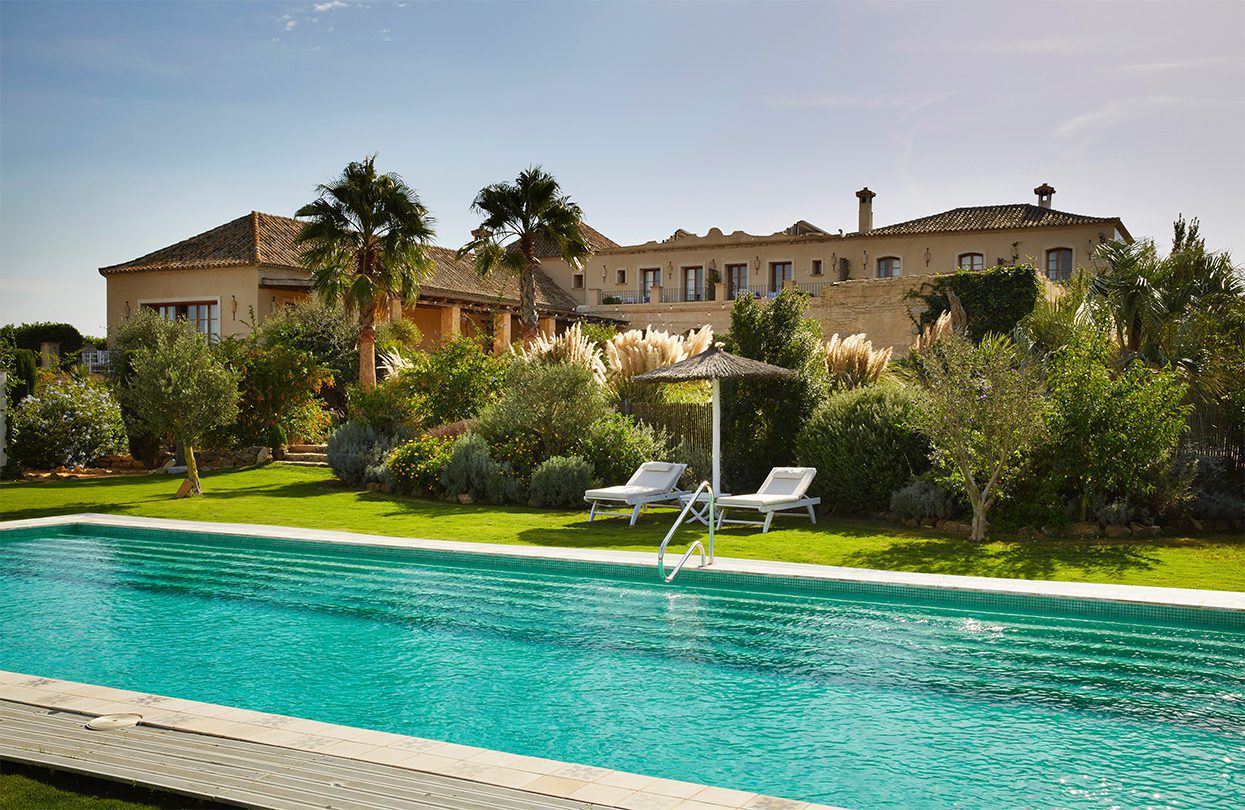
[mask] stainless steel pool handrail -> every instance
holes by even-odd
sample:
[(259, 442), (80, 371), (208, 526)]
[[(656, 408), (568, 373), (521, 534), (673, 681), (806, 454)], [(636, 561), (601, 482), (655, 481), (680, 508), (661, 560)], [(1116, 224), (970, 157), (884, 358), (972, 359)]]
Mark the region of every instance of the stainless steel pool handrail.
[[(708, 564), (712, 564), (714, 559), (715, 519), (715, 494), (712, 487), (708, 481), (702, 481), (690, 497), (662, 542), (658, 553), (659, 575), (664, 582), (668, 583), (672, 582), (694, 553), (699, 552), (701, 560), (699, 567), (704, 567)], [(677, 530), (689, 513), (693, 511), (702, 492), (708, 492), (707, 521), (709, 532), (709, 539), (706, 562), (706, 546), (699, 540), (693, 541), (669, 575), (665, 574), (664, 557), (667, 547)]]

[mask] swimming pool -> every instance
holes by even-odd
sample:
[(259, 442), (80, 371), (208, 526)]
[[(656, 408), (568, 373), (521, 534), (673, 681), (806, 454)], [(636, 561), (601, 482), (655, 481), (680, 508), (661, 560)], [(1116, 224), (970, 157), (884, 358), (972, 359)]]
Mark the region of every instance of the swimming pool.
[(1076, 603), (1063, 600), (685, 572), (673, 586), (659, 585), (650, 569), (79, 524), (0, 532), (0, 669), (28, 672), (850, 807), (1234, 806), (1245, 789), (1245, 635), (1238, 618), (1196, 611)]

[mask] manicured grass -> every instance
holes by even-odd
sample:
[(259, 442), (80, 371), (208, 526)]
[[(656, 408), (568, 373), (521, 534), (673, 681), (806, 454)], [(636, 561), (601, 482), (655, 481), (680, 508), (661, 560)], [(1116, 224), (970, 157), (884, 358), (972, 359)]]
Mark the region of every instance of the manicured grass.
[[(206, 474), (203, 498), (174, 500), (180, 480), (160, 475), (86, 480), (6, 482), (0, 486), (0, 517), (7, 520), (83, 512), (96, 512), (194, 520), (269, 524), (423, 538), (512, 544), (655, 551), (674, 517), (667, 509), (648, 513), (632, 528), (622, 518), (587, 523), (586, 511), (562, 512), (515, 507), (467, 506), (344, 489), (325, 469), (273, 465), (261, 469)], [(998, 540), (983, 545), (933, 531), (908, 530), (873, 521), (823, 519), (815, 526), (791, 518), (778, 523), (784, 528), (762, 535), (757, 528), (728, 528), (717, 537), (718, 555), (869, 568), (987, 576), (1103, 582), (1245, 591), (1245, 537), (1167, 537), (1142, 541)], [(680, 540), (698, 536), (686, 529)]]
[(217, 808), (225, 805), (159, 792), (145, 787), (122, 784), (6, 762), (0, 762), (0, 807), (30, 810), (37, 808), (55, 808), (59, 810), (163, 810), (167, 808)]

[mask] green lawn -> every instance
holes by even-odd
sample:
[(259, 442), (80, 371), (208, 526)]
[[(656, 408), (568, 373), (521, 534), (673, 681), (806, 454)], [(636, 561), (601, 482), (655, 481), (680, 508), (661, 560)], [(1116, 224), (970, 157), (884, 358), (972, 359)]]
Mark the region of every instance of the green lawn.
[(27, 810), (43, 809), (70, 810), (160, 810), (196, 808), (219, 808), (225, 805), (160, 792), (146, 787), (118, 783), (0, 761), (0, 807)]
[[(176, 500), (172, 497), (181, 480), (160, 475), (84, 480), (6, 482), (0, 485), (0, 517), (7, 520), (80, 512), (97, 512), (194, 520), (270, 524), (424, 538), (527, 545), (655, 551), (674, 517), (666, 509), (646, 515), (632, 528), (622, 518), (587, 523), (586, 511), (562, 512), (515, 507), (467, 506), (343, 489), (326, 469), (272, 465), (265, 468), (206, 474), (203, 498)], [(909, 530), (874, 521), (823, 519), (816, 527), (792, 518), (766, 536), (751, 528), (726, 529), (717, 540), (718, 555), (868, 568), (973, 575), (1119, 583), (1245, 591), (1245, 539), (1237, 537), (1159, 538), (1145, 541), (1005, 540), (982, 544), (932, 531)]]

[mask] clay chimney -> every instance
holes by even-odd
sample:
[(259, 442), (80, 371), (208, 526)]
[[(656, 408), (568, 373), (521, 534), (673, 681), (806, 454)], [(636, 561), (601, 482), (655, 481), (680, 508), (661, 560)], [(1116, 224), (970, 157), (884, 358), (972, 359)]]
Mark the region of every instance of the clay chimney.
[(1038, 206), (1043, 208), (1050, 209), (1052, 204), (1052, 197), (1055, 192), (1055, 188), (1045, 183), (1034, 189), (1034, 191), (1038, 198)]
[(863, 234), (871, 233), (873, 226), (872, 200), (877, 195), (866, 187), (855, 193), (859, 201), (859, 212), (858, 231)]

